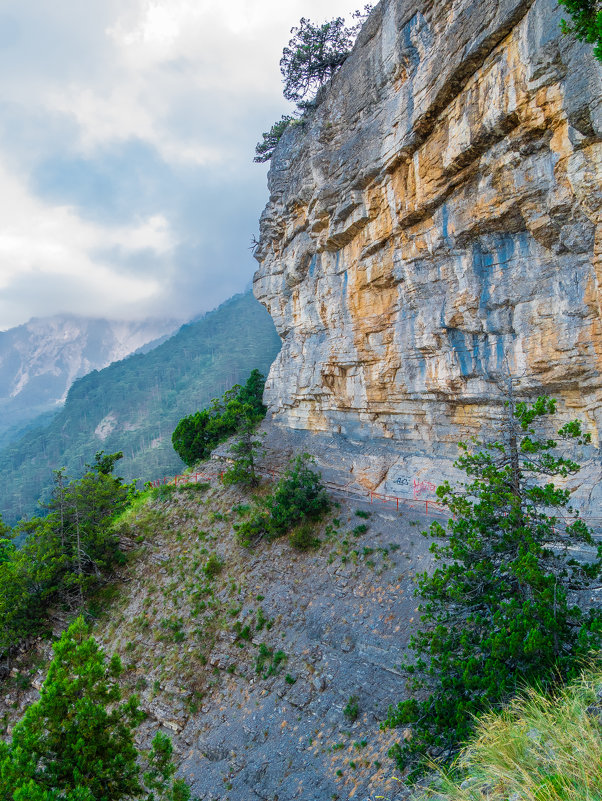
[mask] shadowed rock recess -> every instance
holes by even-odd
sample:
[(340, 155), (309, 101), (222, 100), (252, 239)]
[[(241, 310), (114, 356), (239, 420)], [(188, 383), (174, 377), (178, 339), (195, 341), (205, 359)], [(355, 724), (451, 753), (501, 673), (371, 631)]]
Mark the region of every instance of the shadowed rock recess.
[(382, 0), (367, 20), (352, 53), (303, 125), (289, 127), (276, 150), (269, 174), (270, 200), (262, 216), (253, 292), (271, 313), (284, 345), (269, 374), (266, 396), (279, 436), (316, 453), (322, 466), (367, 487), (401, 495), (427, 494), (449, 473), (458, 440), (488, 430), (500, 411), (505, 357), (522, 395), (548, 394), (558, 398), (561, 418), (581, 417), (592, 433), (594, 446), (577, 455), (587, 466), (570, 485), (581, 508), (595, 514), (600, 502), (599, 432), (602, 425), (602, 342), (600, 312), (602, 269), (602, 71), (588, 47), (560, 34), (560, 12), (554, 0), (453, 0)]

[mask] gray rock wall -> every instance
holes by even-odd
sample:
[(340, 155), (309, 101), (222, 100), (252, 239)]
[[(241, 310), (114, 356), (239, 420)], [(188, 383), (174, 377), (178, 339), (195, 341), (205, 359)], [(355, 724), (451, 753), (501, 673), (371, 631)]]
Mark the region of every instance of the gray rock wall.
[(582, 417), (597, 446), (579, 455), (589, 463), (576, 485), (580, 502), (592, 509), (598, 504), (599, 430), (602, 425), (600, 299), (602, 266), (602, 69), (588, 47), (560, 34), (556, 0), (456, 0), (449, 2), (382, 0), (366, 23), (351, 54), (305, 125), (289, 127), (274, 155), (269, 176), (270, 200), (262, 215), (254, 293), (271, 313), (284, 345), (269, 375), (266, 396), (275, 425), (360, 483), (392, 493), (405, 478), (429, 491), (447, 472), (458, 440), (490, 426), (499, 414), (506, 359), (524, 395), (547, 393), (559, 398), (561, 417)]

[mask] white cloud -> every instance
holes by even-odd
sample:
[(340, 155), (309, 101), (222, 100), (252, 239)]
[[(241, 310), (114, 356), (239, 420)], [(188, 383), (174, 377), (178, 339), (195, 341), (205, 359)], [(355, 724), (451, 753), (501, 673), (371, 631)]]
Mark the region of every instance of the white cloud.
[(255, 267), (247, 247), (265, 197), (265, 168), (252, 164), (254, 142), (288, 108), (282, 97), (278, 62), (291, 28), (303, 15), (318, 20), (353, 11), (353, 0), (291, 0), (286, 3), (269, 0), (95, 0), (40, 4), (38, 0), (4, 0), (1, 21), (11, 36), (0, 37), (0, 95), (6, 105), (0, 115), (0, 330), (32, 316), (65, 311), (110, 316), (195, 314), (245, 287)]
[[(83, 221), (72, 208), (64, 206), (48, 206), (29, 194), (5, 166), (0, 165), (0, 218), (2, 222), (0, 237), (0, 329), (12, 327), (34, 314), (44, 314), (45, 297), (37, 297), (37, 283), (42, 277), (51, 278), (56, 282), (57, 293), (50, 299), (60, 304), (60, 288), (74, 282), (85, 295), (82, 299), (83, 305), (92, 311), (97, 305), (105, 311), (110, 308), (117, 317), (123, 309), (131, 315), (134, 305), (151, 301), (164, 290), (157, 280), (144, 276), (125, 275), (112, 265), (90, 255), (102, 248), (118, 247), (130, 252), (142, 249), (150, 249), (163, 256), (173, 246), (166, 220), (158, 214), (132, 228), (99, 226)], [(17, 304), (10, 290), (13, 285), (21, 287), (25, 282), (31, 286), (31, 313), (20, 291)], [(42, 280), (40, 285), (47, 293), (48, 281)], [(68, 307), (59, 307), (52, 311), (71, 311)]]

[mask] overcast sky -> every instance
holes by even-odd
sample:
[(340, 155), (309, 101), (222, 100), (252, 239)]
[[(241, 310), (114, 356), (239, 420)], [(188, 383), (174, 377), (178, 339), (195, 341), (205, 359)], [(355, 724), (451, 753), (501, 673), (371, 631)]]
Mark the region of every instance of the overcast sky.
[(290, 107), (283, 99), (278, 61), (291, 29), (302, 15), (318, 21), (354, 11), (351, 0), (131, 0), (2, 0), (0, 7), (0, 331), (30, 319), (62, 312), (132, 319), (154, 316), (189, 318), (221, 302), (250, 283), (255, 266), (249, 246), (267, 197), (265, 165), (252, 164), (255, 142)]

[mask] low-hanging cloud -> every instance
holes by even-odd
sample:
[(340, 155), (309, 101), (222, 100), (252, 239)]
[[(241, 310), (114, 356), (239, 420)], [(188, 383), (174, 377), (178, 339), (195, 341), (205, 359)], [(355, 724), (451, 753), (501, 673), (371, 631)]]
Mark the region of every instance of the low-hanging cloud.
[(286, 5), (272, 0), (231, 0), (227, 5), (211, 0), (70, 0), (40, 4), (39, 0), (4, 0), (0, 22), (0, 331), (32, 317), (63, 312), (132, 319), (153, 316), (188, 318), (210, 308), (249, 284), (255, 266), (249, 246), (266, 195), (265, 167), (252, 163), (254, 143), (288, 107), (282, 98), (278, 61), (290, 28), (302, 15), (322, 19), (354, 10), (347, 0), (291, 0)]

